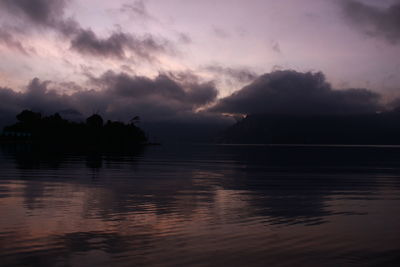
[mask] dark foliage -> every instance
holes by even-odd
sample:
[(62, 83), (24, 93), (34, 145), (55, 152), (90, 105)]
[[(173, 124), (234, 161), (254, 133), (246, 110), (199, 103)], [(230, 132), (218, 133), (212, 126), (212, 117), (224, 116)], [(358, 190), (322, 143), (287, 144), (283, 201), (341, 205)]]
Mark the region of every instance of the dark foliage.
[(13, 125), (5, 127), (2, 140), (17, 141), (29, 141), (47, 144), (87, 146), (95, 146), (99, 147), (110, 146), (123, 146), (129, 144), (144, 144), (147, 140), (145, 133), (132, 122), (128, 124), (114, 121), (108, 121), (104, 124), (101, 115), (95, 114), (86, 119), (86, 123), (71, 122), (62, 118), (58, 113), (47, 117), (42, 117), (40, 113), (36, 113), (28, 110), (25, 110), (16, 116), (19, 122)]

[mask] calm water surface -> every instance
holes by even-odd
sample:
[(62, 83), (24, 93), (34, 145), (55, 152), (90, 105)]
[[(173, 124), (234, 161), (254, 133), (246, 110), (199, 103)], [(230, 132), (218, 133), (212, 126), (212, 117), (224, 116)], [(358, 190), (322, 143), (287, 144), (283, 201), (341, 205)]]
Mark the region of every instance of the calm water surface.
[(149, 147), (141, 151), (119, 154), (89, 154), (42, 152), (28, 146), (5, 146), (0, 149), (0, 266), (7, 266), (400, 266), (400, 148), (390, 147), (279, 147), (257, 146), (199, 146), (171, 146)]

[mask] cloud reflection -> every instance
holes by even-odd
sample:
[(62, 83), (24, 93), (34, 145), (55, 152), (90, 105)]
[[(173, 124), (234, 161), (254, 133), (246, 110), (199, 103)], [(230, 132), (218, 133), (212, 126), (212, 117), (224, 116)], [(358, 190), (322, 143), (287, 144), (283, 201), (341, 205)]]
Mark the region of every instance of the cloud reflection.
[[(307, 261), (307, 252), (310, 248), (317, 249), (323, 260), (325, 255), (337, 255), (337, 238), (341, 238), (341, 245), (348, 247), (356, 246), (353, 236), (358, 230), (350, 229), (352, 220), (359, 222), (368, 215), (364, 206), (355, 203), (374, 203), (379, 211), (384, 204), (389, 211), (394, 202), (387, 199), (390, 193), (382, 190), (395, 190), (395, 178), (398, 173), (398, 148), (355, 148), (203, 146), (176, 148), (166, 146), (149, 148), (142, 153), (129, 155), (97, 154), (65, 154), (53, 158), (56, 164), (48, 164), (49, 159), (27, 150), (3, 149), (1, 166), (7, 167), (7, 172), (2, 171), (2, 180), (9, 195), (0, 209), (1, 214), (8, 214), (8, 219), (0, 221), (2, 244), (11, 244), (6, 252), (2, 252), (6, 263), (31, 262), (47, 266), (54, 265), (46, 259), (50, 258), (59, 263), (79, 264), (79, 259), (106, 265), (112, 262), (118, 265), (125, 263), (155, 265), (168, 262), (172, 265), (201, 263), (207, 261), (218, 265), (222, 259), (233, 264), (251, 256), (256, 263), (267, 262), (271, 264), (281, 256)], [(372, 234), (361, 235), (371, 253), (378, 255), (377, 261), (382, 260), (382, 251), (376, 248), (371, 240), (377, 237)], [(384, 219), (388, 230), (398, 229), (394, 220)], [(393, 246), (395, 240), (385, 243), (385, 249)], [(218, 256), (210, 258), (214, 250), (219, 250)], [(19, 244), (26, 244), (26, 250), (21, 250)], [(13, 214), (5, 208), (13, 206)], [(394, 254), (384, 254), (394, 260)]]

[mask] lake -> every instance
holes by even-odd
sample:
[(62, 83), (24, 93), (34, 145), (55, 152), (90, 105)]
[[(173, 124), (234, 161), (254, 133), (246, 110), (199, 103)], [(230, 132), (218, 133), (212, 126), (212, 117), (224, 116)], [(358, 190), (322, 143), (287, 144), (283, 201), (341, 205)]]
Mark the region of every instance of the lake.
[(7, 266), (400, 266), (400, 147), (314, 146), (202, 145), (168, 145), (147, 147), (140, 150), (121, 153), (81, 153), (44, 150), (27, 145), (7, 145), (0, 148), (0, 266)]

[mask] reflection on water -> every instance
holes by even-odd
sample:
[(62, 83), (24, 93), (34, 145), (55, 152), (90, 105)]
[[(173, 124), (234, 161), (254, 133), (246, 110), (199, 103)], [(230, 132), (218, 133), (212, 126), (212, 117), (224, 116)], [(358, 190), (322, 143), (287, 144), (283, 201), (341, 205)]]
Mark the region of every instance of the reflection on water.
[(0, 266), (131, 266), (135, 265), (158, 266), (349, 266), (400, 266), (400, 148), (390, 147), (279, 147), (257, 146), (218, 146), (152, 147), (130, 153), (93, 154), (42, 152), (28, 146), (3, 146), (0, 155)]

